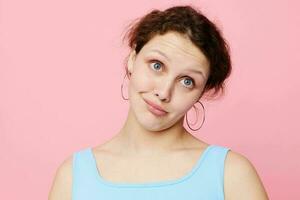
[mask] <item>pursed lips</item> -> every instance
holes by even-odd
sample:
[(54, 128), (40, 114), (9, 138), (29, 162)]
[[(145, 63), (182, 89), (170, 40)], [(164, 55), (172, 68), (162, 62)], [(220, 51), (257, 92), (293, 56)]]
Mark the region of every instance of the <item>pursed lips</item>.
[(145, 102), (154, 108), (163, 112), (167, 112), (166, 113), (168, 112), (163, 109), (163, 108), (156, 104), (148, 100), (144, 99)]

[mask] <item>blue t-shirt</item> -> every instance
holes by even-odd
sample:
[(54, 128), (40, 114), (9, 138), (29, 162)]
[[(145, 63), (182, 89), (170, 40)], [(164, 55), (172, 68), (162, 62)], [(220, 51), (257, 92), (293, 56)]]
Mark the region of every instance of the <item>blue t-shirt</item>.
[(91, 149), (91, 147), (80, 150), (73, 154), (73, 175), (72, 196), (72, 200), (224, 200), (224, 162), (229, 148), (216, 145), (209, 145), (201, 155), (196, 164), (185, 176), (175, 180), (147, 183), (116, 183), (103, 179), (97, 167), (95, 158)]

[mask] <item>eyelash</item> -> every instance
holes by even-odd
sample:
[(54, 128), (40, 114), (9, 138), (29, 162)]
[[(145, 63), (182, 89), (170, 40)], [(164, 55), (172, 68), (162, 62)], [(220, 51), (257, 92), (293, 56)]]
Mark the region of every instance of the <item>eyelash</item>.
[[(151, 65), (153, 63), (158, 63), (162, 66), (163, 66), (165, 65), (161, 62), (157, 60), (150, 60)], [(194, 79), (193, 79), (189, 77), (187, 78), (192, 81), (192, 83), (193, 87), (191, 87), (192, 89), (195, 85), (195, 83)]]

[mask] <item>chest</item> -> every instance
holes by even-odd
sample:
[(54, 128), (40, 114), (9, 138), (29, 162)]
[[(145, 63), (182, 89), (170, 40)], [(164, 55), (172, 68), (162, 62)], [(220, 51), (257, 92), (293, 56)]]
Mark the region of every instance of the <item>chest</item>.
[(127, 158), (108, 155), (98, 155), (96, 160), (98, 172), (99, 175), (104, 179), (111, 182), (122, 183), (140, 183), (157, 182), (173, 180), (178, 179), (186, 175), (193, 169), (197, 162), (199, 158), (199, 152), (193, 152), (189, 154), (179, 153), (170, 155), (150, 157), (135, 157)]

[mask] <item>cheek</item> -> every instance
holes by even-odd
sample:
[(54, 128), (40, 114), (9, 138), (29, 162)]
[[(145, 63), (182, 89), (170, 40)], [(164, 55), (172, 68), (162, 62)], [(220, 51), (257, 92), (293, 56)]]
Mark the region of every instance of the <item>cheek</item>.
[(192, 102), (188, 101), (188, 99), (181, 99), (177, 101), (176, 100), (175, 106), (177, 109), (179, 113), (184, 113), (188, 111), (193, 106)]
[(194, 104), (195, 101), (197, 101), (197, 93), (183, 93), (177, 90), (177, 95), (176, 93), (175, 95), (176, 91), (175, 92), (173, 98), (173, 106), (178, 112), (179, 113), (183, 113), (187, 112), (191, 109)]
[(151, 75), (147, 70), (145, 64), (141, 64), (143, 65), (137, 65), (135, 68), (135, 70), (131, 77), (130, 83), (130, 87), (138, 92), (143, 92), (150, 91), (152, 88), (153, 90), (154, 84), (153, 77), (151, 77)]

